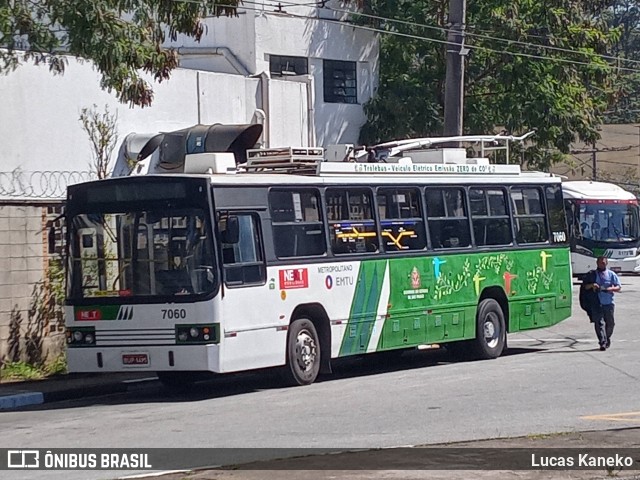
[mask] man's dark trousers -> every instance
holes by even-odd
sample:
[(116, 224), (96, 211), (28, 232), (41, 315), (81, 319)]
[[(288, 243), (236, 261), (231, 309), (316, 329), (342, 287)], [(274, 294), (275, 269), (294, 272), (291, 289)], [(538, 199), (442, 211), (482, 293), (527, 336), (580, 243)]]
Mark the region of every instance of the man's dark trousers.
[(615, 324), (614, 319), (614, 304), (608, 305), (601, 305), (594, 308), (593, 313), (593, 318), (595, 330), (600, 346), (609, 347)]

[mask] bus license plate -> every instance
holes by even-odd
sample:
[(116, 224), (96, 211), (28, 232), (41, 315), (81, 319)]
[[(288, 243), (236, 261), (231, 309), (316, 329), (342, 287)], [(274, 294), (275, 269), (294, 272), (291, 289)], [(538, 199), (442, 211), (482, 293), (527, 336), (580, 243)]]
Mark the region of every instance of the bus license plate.
[(149, 366), (149, 355), (146, 353), (131, 353), (129, 354), (122, 354), (122, 362), (124, 366)]

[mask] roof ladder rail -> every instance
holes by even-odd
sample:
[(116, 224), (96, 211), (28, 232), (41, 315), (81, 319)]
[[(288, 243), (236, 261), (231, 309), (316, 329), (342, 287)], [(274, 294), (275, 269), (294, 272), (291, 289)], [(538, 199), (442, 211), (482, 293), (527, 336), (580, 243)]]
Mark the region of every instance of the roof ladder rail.
[(295, 172), (302, 173), (307, 171), (311, 172), (315, 172), (318, 164), (324, 160), (324, 149), (317, 147), (285, 147), (281, 148), (257, 149), (251, 149), (247, 150), (247, 163), (241, 166), (248, 172)]

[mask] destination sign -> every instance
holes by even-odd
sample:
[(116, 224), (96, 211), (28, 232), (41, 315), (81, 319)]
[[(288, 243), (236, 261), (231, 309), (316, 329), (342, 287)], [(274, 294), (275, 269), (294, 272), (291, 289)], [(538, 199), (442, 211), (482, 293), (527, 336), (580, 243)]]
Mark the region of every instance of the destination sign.
[(325, 174), (439, 174), (504, 175), (516, 175), (520, 174), (520, 165), (470, 164), (445, 164), (423, 163), (353, 163), (323, 162), (318, 165), (318, 174)]

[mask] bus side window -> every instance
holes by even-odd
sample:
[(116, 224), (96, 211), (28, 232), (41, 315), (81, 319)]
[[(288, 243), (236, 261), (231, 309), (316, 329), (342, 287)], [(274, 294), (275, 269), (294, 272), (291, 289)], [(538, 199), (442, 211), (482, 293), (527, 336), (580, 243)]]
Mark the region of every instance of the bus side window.
[(367, 189), (357, 188), (327, 189), (325, 198), (332, 252), (337, 255), (344, 254), (374, 253), (378, 251), (378, 235), (374, 215), (371, 191)]
[[(566, 211), (563, 207), (562, 190), (561, 185), (557, 184), (545, 187), (545, 192), (549, 224), (552, 233), (551, 237), (551, 241), (555, 243), (563, 243), (568, 241), (568, 232)], [(584, 238), (590, 238), (591, 234), (590, 230), (583, 227), (581, 233)], [(581, 226), (588, 225), (583, 221)]]
[(396, 252), (410, 250), (423, 250), (426, 246), (426, 234), (420, 206), (420, 197), (418, 189), (408, 188), (379, 188), (377, 193), (378, 209), (380, 217), (382, 244), (386, 252)]
[(274, 190), (269, 191), (269, 204), (271, 215), (275, 253), (278, 258), (314, 256), (324, 255), (326, 251), (325, 231), (320, 210), (320, 196), (318, 191), (314, 189)]
[[(218, 217), (218, 223), (221, 234), (221, 244), (226, 285), (235, 286), (264, 283), (266, 279), (266, 269), (262, 247), (262, 238), (259, 226), (259, 219), (257, 215), (251, 213), (219, 212)], [(232, 222), (237, 222), (237, 238), (233, 238), (234, 243), (225, 243), (227, 224), (233, 218)]]
[(497, 188), (469, 188), (469, 194), (472, 220), (474, 232), (475, 242), (477, 246), (486, 246), (509, 245), (513, 242), (512, 236), (511, 223), (508, 215), (505, 191)]
[(427, 188), (426, 193), (426, 200), (429, 231), (433, 248), (462, 248), (471, 246), (471, 238), (466, 206), (464, 198), (464, 192), (461, 188), (453, 187), (446, 188)]
[(532, 187), (511, 187), (511, 196), (516, 228), (516, 239), (519, 244), (541, 243), (548, 242), (549, 238), (544, 211), (542, 205), (542, 197), (539, 189)]

